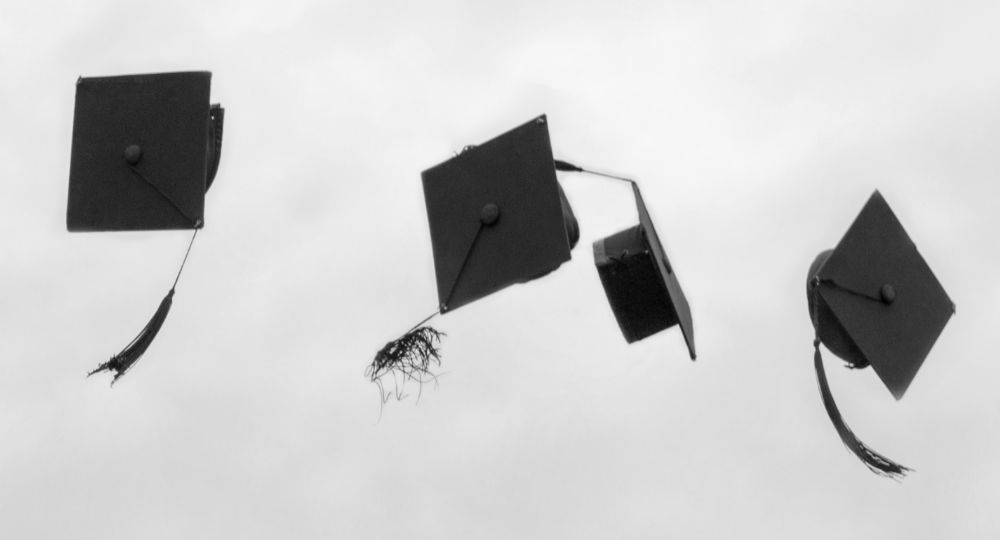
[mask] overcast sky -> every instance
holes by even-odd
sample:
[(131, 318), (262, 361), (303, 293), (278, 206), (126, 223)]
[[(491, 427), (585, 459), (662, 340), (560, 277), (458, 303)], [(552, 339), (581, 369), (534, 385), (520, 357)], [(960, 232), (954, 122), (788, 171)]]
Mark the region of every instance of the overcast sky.
[[(1000, 417), (997, 304), (1000, 102), (1000, 3), (983, 1), (559, 2), (174, 2), (7, 2), (0, 10), (0, 288), (0, 538), (872, 538), (996, 538), (1000, 532)], [(445, 333), (441, 384), (384, 408), (363, 370), (377, 349), (434, 309), (438, 299), (419, 172), (544, 112), (557, 158), (637, 178), (692, 309), (699, 359), (692, 364), (676, 327), (629, 346), (620, 334), (594, 268), (591, 242), (637, 223), (629, 187), (584, 176), (560, 176), (583, 233), (571, 261), (543, 279), (508, 289), (435, 320)], [(69, 234), (64, 223), (76, 77), (210, 69), (213, 99), (227, 108), (222, 166), (206, 202), (206, 228), (198, 237), (164, 328), (145, 356), (112, 390), (107, 376), (83, 376), (125, 345), (148, 319), (172, 281), (189, 236), (186, 232)], [(958, 308), (903, 400), (896, 402), (871, 370), (847, 371), (827, 352), (830, 383), (846, 420), (864, 442), (917, 471), (900, 484), (874, 475), (842, 446), (823, 409), (814, 372), (804, 281), (814, 255), (835, 245), (875, 188), (882, 192)]]

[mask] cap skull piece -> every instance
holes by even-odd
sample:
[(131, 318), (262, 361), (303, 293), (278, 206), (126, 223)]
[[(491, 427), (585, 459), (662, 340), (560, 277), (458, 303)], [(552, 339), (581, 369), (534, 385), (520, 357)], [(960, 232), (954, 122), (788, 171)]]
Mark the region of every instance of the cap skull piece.
[(595, 241), (593, 245), (595, 263), (608, 299), (626, 341), (632, 343), (676, 325), (680, 327), (692, 361), (696, 358), (692, 315), (687, 300), (656, 232), (638, 186), (635, 182), (631, 182), (639, 217), (639, 224), (608, 237)]

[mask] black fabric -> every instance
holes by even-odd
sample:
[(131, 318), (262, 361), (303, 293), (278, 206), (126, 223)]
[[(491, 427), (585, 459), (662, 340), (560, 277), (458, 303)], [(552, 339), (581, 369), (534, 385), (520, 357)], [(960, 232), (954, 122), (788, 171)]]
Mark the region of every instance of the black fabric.
[[(820, 318), (818, 333), (828, 346), (834, 345), (829, 334), (843, 333), (845, 337), (839, 341), (855, 346), (858, 353), (849, 352), (846, 359), (856, 364), (869, 363), (897, 400), (903, 396), (954, 311), (954, 305), (881, 194), (876, 190), (840, 242), (814, 273), (816, 288), (824, 310), (828, 308), (830, 316)], [(833, 351), (843, 357), (844, 351)], [(856, 356), (862, 357), (864, 362), (858, 362)]]
[[(112, 77), (82, 78), (77, 81), (67, 211), (67, 228), (71, 231), (96, 231), (190, 229), (199, 227), (204, 220), (204, 201), (208, 160), (210, 72), (186, 72)], [(129, 147), (133, 163), (126, 160), (125, 151)]]
[(628, 343), (638, 341), (676, 324), (678, 320), (656, 262), (643, 235), (641, 226), (635, 226), (593, 243), (595, 264), (607, 297), (623, 335)]
[[(436, 271), (438, 294), (442, 313), (455, 309), (513, 284), (527, 281), (552, 271), (570, 258), (570, 241), (556, 177), (546, 118), (541, 116), (480, 145), (467, 147), (462, 153), (422, 173), (422, 177)], [(494, 204), (500, 215), (494, 222), (483, 224), (484, 210)]]

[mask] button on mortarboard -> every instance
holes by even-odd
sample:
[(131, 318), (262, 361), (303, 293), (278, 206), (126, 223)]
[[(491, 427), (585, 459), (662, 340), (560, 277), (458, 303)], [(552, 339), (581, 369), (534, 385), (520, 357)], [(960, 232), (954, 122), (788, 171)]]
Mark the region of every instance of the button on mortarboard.
[(639, 225), (595, 242), (594, 247), (595, 261), (607, 296), (626, 341), (631, 343), (675, 325), (679, 325), (693, 361), (696, 357), (692, 319), (689, 306), (654, 228), (638, 186), (631, 182), (639, 216)]
[(153, 230), (198, 228), (203, 220), (205, 190), (217, 164), (221, 145), (222, 109), (209, 103), (211, 73), (207, 72), (175, 73), (83, 78), (77, 81), (66, 227), (71, 231)]
[(422, 177), (436, 271), (438, 294), (442, 313), (479, 299), (513, 284), (528, 281), (552, 271), (570, 258), (571, 236), (578, 237), (575, 220), (558, 186), (546, 119), (543, 115), (480, 145), (468, 147), (460, 154), (422, 173)]
[(824, 305), (836, 319), (849, 341), (872, 367), (897, 400), (903, 396), (954, 311), (954, 305), (880, 193), (876, 190), (840, 242), (816, 273), (819, 295)]

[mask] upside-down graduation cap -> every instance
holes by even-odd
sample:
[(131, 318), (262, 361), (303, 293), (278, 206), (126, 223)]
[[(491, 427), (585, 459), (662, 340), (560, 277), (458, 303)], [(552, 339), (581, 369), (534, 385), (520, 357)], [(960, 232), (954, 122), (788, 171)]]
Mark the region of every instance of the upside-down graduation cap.
[(626, 341), (632, 343), (675, 325), (680, 327), (692, 360), (696, 359), (692, 317), (688, 303), (656, 232), (637, 184), (632, 183), (639, 219), (639, 224), (608, 237), (595, 241), (593, 245), (595, 262), (607, 297)]
[[(204, 197), (215, 176), (220, 159), (224, 109), (209, 102), (211, 73), (207, 72), (184, 72), (106, 77), (79, 78), (77, 82), (66, 226), (70, 232), (143, 231), (175, 229), (195, 229), (191, 242), (204, 223)], [(117, 381), (145, 351), (161, 326), (169, 310), (180, 270), (174, 284), (148, 324), (126, 348), (93, 371), (113, 370)]]
[[(579, 228), (568, 202), (557, 181), (546, 117), (542, 115), (478, 146), (468, 146), (459, 154), (423, 172), (422, 178), (433, 252), (439, 303), (437, 313), (446, 313), (514, 284), (527, 282), (551, 272), (570, 259), (570, 252), (579, 238)], [(438, 359), (436, 343), (440, 333), (420, 323), (401, 338), (388, 343), (376, 356), (368, 371), (373, 381), (393, 370), (402, 371), (405, 377), (418, 380), (427, 374), (427, 361)]]
[(844, 443), (873, 471), (890, 476), (903, 476), (908, 469), (871, 450), (855, 437), (843, 421), (830, 393), (819, 351), (820, 342), (854, 369), (870, 365), (896, 399), (902, 398), (955, 309), (953, 303), (880, 193), (876, 190), (834, 250), (821, 252), (810, 267), (807, 285), (809, 310), (816, 333), (814, 363), (826, 408)]

